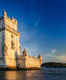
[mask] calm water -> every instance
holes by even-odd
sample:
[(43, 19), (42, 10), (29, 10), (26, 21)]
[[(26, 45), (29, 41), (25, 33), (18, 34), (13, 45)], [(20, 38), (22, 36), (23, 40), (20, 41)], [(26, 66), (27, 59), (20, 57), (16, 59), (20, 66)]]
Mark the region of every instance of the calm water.
[(7, 72), (1, 71), (0, 74), (0, 80), (66, 80), (66, 69), (64, 68), (55, 68), (57, 69), (51, 68), (44, 68), (44, 69), (36, 71), (5, 71)]

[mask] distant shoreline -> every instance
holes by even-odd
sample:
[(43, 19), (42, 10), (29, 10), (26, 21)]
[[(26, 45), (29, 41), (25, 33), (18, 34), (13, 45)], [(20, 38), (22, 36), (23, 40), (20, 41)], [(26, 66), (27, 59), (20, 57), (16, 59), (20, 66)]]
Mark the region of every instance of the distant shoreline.
[(66, 63), (62, 63), (52, 62), (46, 62), (48, 63), (44, 63), (40, 66), (43, 67), (48, 67), (59, 68), (66, 68)]

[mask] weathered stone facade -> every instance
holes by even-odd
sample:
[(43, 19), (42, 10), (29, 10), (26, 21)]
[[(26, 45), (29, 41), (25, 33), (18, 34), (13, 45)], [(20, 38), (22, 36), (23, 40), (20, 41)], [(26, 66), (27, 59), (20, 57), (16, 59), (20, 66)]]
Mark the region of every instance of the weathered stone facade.
[[(17, 53), (17, 55), (20, 55), (20, 43), (19, 43), (20, 33), (19, 32), (17, 32), (17, 21), (13, 18), (10, 19), (10, 18), (8, 18), (7, 13), (4, 10), (3, 17), (0, 19), (0, 28), (1, 29), (0, 32), (1, 32), (1, 35), (4, 35), (1, 37), (2, 41), (0, 42), (3, 45), (3, 47), (0, 45), (1, 52), (0, 53), (1, 56), (4, 56), (4, 61), (5, 61), (5, 64), (7, 67), (16, 67), (16, 60), (15, 60), (15, 57)], [(4, 41), (2, 42), (2, 41)]]
[(20, 68), (39, 68), (40, 70), (40, 66), (42, 63), (42, 57), (41, 56), (39, 57), (29, 56), (26, 50), (24, 48), (23, 55), (18, 57), (17, 64)]

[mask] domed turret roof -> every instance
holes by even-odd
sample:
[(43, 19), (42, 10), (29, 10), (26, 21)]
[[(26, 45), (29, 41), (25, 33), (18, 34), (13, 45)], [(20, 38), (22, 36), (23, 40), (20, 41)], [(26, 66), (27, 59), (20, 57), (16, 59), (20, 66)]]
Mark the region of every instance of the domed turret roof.
[(6, 11), (3, 11), (3, 16), (6, 17), (7, 15)]
[(23, 56), (28, 56), (28, 54), (25, 48), (24, 47)]

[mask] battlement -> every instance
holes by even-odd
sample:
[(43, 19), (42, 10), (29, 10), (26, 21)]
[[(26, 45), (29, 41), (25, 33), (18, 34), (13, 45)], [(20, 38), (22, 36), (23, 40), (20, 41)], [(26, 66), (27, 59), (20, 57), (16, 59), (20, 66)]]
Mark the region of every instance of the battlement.
[(3, 17), (8, 19), (9, 20), (14, 24), (17, 24), (17, 21), (14, 17), (10, 18), (8, 17), (6, 11), (3, 12)]
[(17, 67), (19, 65), (20, 68), (40, 68), (40, 66), (42, 63), (42, 57), (40, 56), (41, 57), (30, 56), (28, 55), (26, 49), (24, 49), (23, 54), (22, 56), (18, 56), (17, 59)]
[(12, 28), (17, 31), (17, 21), (14, 17), (10, 18), (8, 17), (6, 12), (4, 10), (3, 15), (4, 23), (6, 26), (10, 26)]

